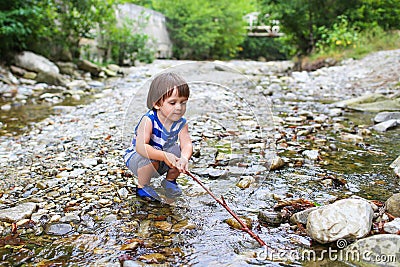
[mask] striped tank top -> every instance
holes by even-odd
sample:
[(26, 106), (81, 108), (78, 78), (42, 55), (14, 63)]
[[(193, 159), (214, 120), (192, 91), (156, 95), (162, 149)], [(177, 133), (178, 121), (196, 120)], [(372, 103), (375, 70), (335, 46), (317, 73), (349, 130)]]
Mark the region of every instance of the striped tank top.
[(182, 117), (177, 121), (173, 123), (169, 131), (167, 131), (159, 119), (157, 115), (157, 111), (153, 109), (148, 111), (147, 113), (142, 116), (139, 122), (135, 128), (134, 135), (131, 145), (125, 152), (124, 159), (126, 166), (129, 166), (129, 161), (136, 152), (135, 148), (136, 144), (136, 140), (137, 132), (138, 127), (143, 118), (146, 117), (150, 118), (152, 125), (152, 133), (150, 139), (149, 144), (156, 149), (160, 150), (164, 150), (173, 146), (177, 142), (179, 133), (182, 129), (186, 123), (186, 119)]

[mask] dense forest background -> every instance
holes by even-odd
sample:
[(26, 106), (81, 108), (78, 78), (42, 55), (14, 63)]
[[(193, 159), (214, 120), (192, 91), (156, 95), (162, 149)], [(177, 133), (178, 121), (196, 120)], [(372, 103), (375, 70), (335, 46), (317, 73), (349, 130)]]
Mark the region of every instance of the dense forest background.
[[(400, 1), (394, 0), (258, 0), (251, 1), (243, 0), (234, 1), (226, 0), (211, 1), (207, 0), (189, 0), (185, 1), (161, 0), (0, 0), (0, 55), (2, 60), (7, 60), (18, 51), (29, 50), (57, 60), (75, 60), (81, 57), (79, 42), (82, 38), (93, 38), (100, 34), (104, 43), (112, 46), (112, 61), (117, 62), (122, 53), (136, 53), (139, 60), (149, 62), (153, 60), (152, 53), (146, 45), (148, 37), (132, 22), (127, 22), (122, 25), (117, 25), (115, 15), (116, 5), (123, 3), (134, 3), (160, 12), (166, 16), (168, 29), (173, 43), (173, 57), (179, 59), (229, 59), (233, 58), (278, 60), (307, 57), (342, 56), (360, 56), (373, 50), (397, 48), (400, 41)], [(261, 25), (278, 25), (284, 35), (278, 38), (256, 37), (247, 36), (243, 16), (252, 12), (259, 12), (258, 20), (254, 23)]]

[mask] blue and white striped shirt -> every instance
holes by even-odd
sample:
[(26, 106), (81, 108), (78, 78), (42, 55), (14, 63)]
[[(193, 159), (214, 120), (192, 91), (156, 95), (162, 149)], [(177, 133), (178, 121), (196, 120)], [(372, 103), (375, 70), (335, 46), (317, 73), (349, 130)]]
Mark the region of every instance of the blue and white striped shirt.
[(136, 142), (137, 130), (140, 123), (145, 116), (151, 119), (152, 125), (152, 133), (150, 139), (149, 144), (156, 149), (160, 150), (164, 150), (173, 146), (177, 142), (179, 133), (182, 129), (186, 123), (186, 119), (182, 117), (177, 121), (173, 123), (169, 132), (163, 125), (160, 121), (157, 115), (157, 111), (153, 109), (148, 111), (147, 113), (142, 116), (138, 124), (135, 128), (134, 136), (132, 140), (131, 146), (125, 151), (124, 160), (127, 166), (129, 166), (129, 161), (136, 152)]

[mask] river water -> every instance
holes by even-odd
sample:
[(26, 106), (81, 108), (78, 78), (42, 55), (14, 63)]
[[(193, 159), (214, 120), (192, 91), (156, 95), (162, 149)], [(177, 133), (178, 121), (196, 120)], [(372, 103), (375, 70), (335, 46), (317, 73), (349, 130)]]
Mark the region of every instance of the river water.
[[(229, 226), (226, 221), (231, 216), (186, 175), (178, 179), (185, 194), (172, 205), (148, 203), (134, 197), (134, 179), (122, 164), (121, 153), (131, 137), (131, 129), (143, 111), (148, 77), (167, 68), (180, 73), (188, 80), (192, 93), (187, 114), (196, 154), (191, 161), (191, 171), (218, 196), (223, 195), (230, 207), (239, 215), (253, 220), (252, 228), (271, 249), (288, 252), (298, 252), (305, 248), (318, 249), (305, 234), (285, 221), (279, 226), (269, 226), (258, 219), (259, 211), (273, 211), (278, 202), (302, 198), (318, 205), (328, 204), (335, 200), (356, 195), (373, 200), (384, 201), (397, 190), (399, 183), (393, 171), (388, 166), (398, 155), (400, 148), (398, 128), (382, 133), (368, 132), (361, 143), (345, 142), (339, 137), (344, 133), (355, 133), (372, 125), (374, 114), (345, 110), (338, 116), (329, 115), (323, 122), (316, 122), (315, 118), (322, 114), (328, 114), (331, 107), (324, 98), (310, 97), (304, 90), (293, 100), (294, 87), (284, 88), (283, 84), (288, 74), (278, 71), (270, 64), (234, 62), (233, 67), (242, 67), (241, 73), (220, 64), (186, 62), (182, 65), (167, 61), (158, 61), (152, 65), (134, 69), (126, 77), (108, 81), (111, 89), (101, 99), (85, 98), (78, 103), (68, 103), (68, 99), (62, 105), (79, 105), (77, 109), (45, 119), (52, 113), (49, 106), (28, 105), (14, 108), (6, 114), (2, 111), (2, 122), (9, 127), (3, 129), (2, 187), (1, 202), (3, 208), (10, 207), (16, 202), (36, 202), (45, 212), (42, 221), (33, 226), (19, 229), (19, 235), (0, 248), (0, 263), (6, 266), (130, 266), (250, 266), (258, 265), (277, 266), (299, 266), (306, 263), (300, 259), (265, 260), (259, 244), (245, 233)], [(53, 216), (67, 217), (72, 214), (76, 215), (75, 219), (63, 219), (73, 229), (64, 235), (50, 234), (48, 227), (59, 222)], [(265, 164), (268, 153), (276, 153), (287, 163), (279, 170), (269, 171)], [(272, 94), (265, 91), (265, 76), (270, 81), (281, 80), (282, 88)], [(302, 154), (305, 150), (319, 150), (319, 158), (313, 161)], [(250, 179), (250, 188), (242, 189), (236, 185), (240, 179)], [(3, 238), (10, 235), (10, 224), (3, 224)], [(88, 158), (97, 158), (96, 163), (87, 165)], [(304, 135), (298, 133), (311, 127), (312, 131)], [(47, 183), (45, 188), (39, 188), (38, 182)], [(155, 179), (154, 186), (159, 185), (161, 179)], [(23, 141), (25, 146), (16, 146)], [(346, 181), (337, 185), (337, 180)], [(129, 194), (121, 193), (124, 188)]]

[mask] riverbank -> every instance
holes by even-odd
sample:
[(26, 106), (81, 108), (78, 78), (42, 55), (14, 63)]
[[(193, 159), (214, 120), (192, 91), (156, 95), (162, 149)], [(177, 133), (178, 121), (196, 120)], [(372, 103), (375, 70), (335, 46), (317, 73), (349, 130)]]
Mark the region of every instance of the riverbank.
[[(179, 61), (156, 61), (152, 64), (129, 69), (126, 76), (108, 80), (106, 89), (91, 104), (60, 109), (60, 114), (51, 116), (35, 124), (32, 130), (19, 136), (1, 136), (0, 165), (2, 172), (0, 202), (2, 210), (18, 203), (30, 202), (36, 205), (29, 216), (37, 226), (20, 230), (34, 248), (21, 252), (30, 261), (77, 264), (107, 264), (119, 266), (118, 258), (141, 262), (168, 262), (172, 265), (183, 263), (204, 265), (211, 264), (232, 264), (237, 261), (247, 265), (256, 246), (239, 231), (230, 229), (223, 221), (229, 217), (202, 190), (186, 177), (180, 178), (185, 195), (175, 206), (155, 206), (144, 203), (134, 196), (134, 179), (123, 164), (121, 157), (131, 135), (131, 127), (145, 108), (146, 84), (149, 77), (169, 67), (192, 74), (194, 92), (188, 116), (196, 150), (199, 155), (192, 160), (191, 167), (218, 195), (223, 194), (239, 213), (252, 219), (255, 224), (260, 224), (260, 235), (273, 247), (294, 249), (300, 246), (309, 246), (311, 240), (294, 232), (287, 223), (274, 228), (261, 224), (257, 218), (257, 211), (272, 208), (278, 200), (301, 197), (322, 205), (355, 194), (383, 201), (398, 190), (398, 181), (388, 165), (398, 156), (398, 128), (386, 133), (370, 132), (372, 114), (355, 113), (345, 108), (334, 107), (330, 103), (373, 93), (380, 93), (390, 97), (399, 93), (400, 50), (374, 53), (359, 61), (348, 60), (341, 65), (311, 72), (290, 73), (291, 62), (251, 62), (233, 61), (211, 68), (191, 62), (175, 68)], [(280, 155), (285, 165), (282, 169), (270, 173), (261, 154), (271, 151)], [(256, 178), (250, 184), (258, 182), (259, 190), (249, 198), (249, 191), (234, 186), (238, 180)], [(359, 133), (363, 141), (348, 142), (342, 141), (340, 133)], [(3, 247), (2, 252), (8, 262), (16, 262), (17, 254)], [(345, 177), (347, 186), (335, 186), (335, 179)], [(5, 223), (0, 229), (4, 236), (10, 232), (10, 224)], [(230, 69), (226, 65), (240, 71), (243, 75)]]

